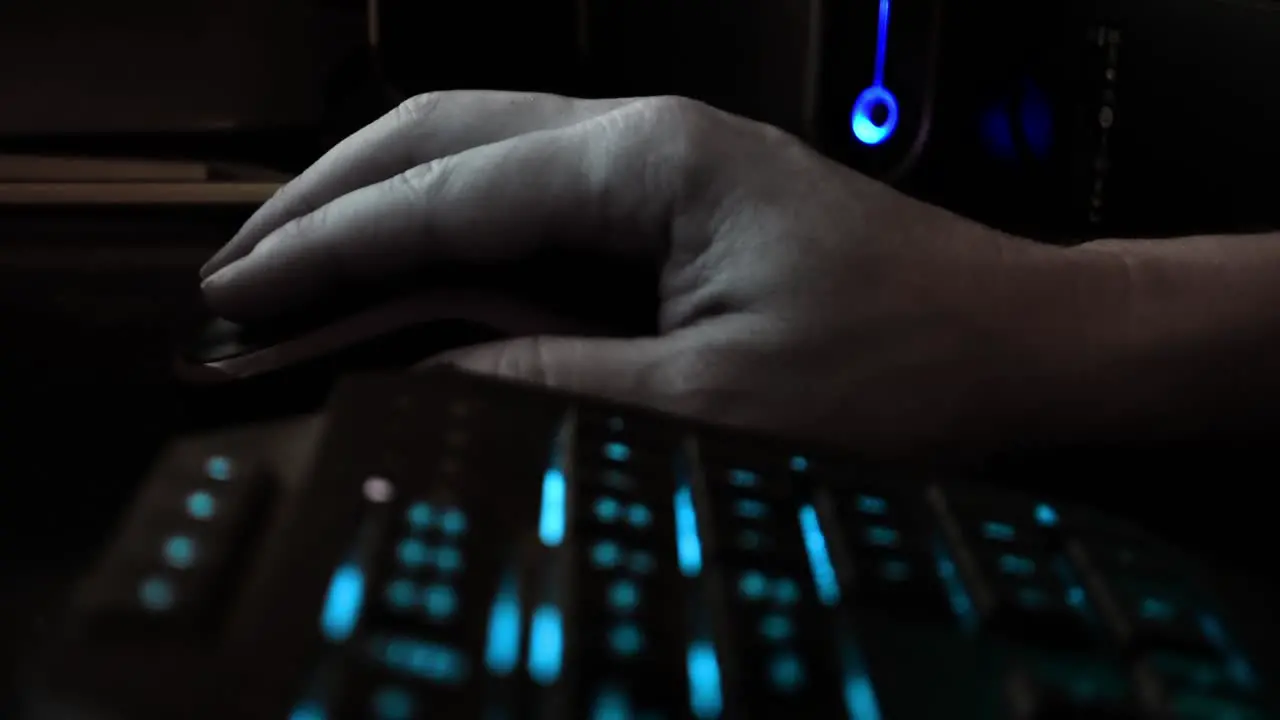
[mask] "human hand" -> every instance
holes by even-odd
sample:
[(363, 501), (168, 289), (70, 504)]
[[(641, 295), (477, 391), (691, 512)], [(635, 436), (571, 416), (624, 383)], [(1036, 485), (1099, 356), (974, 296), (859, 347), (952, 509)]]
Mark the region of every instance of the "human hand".
[(339, 144), (261, 208), (202, 271), (204, 293), (213, 310), (231, 319), (255, 319), (374, 284), (392, 274), (445, 261), (516, 261), (547, 243), (655, 258), (661, 262), (659, 335), (632, 339), (536, 337), (462, 349), (445, 358), (463, 368), (618, 399), (712, 420), (839, 443), (875, 455), (1003, 441), (1023, 416), (1020, 364), (1040, 349), (1031, 338), (1040, 315), (1030, 310), (1061, 262), (1060, 252), (1006, 236), (919, 202), (822, 157), (790, 135), (686, 99), (589, 100), (493, 92), (448, 92), (417, 97)]

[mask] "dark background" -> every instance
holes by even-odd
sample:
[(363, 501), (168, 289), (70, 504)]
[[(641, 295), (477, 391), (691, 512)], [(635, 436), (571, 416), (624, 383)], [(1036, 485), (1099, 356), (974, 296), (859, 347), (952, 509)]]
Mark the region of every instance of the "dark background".
[[(0, 5), (0, 152), (32, 150), (249, 161), (296, 171), (343, 134), (416, 91), (455, 87), (496, 87), (614, 96), (667, 93), (690, 95), (812, 138), (815, 57), (810, 48), (817, 1), (672, 1), (385, 3), (382, 53), (364, 49), (364, 5), (343, 0), (118, 0), (9, 0)], [(54, 616), (68, 581), (90, 561), (158, 446), (175, 433), (228, 420), (233, 409), (249, 415), (279, 399), (264, 396), (211, 398), (178, 385), (170, 372), (171, 351), (202, 317), (195, 271), (235, 230), (253, 208), (0, 208), (0, 681), (4, 681)], [(1275, 581), (1268, 545), (1271, 509), (1260, 499), (1280, 470), (1266, 441), (1248, 445), (1219, 441), (1140, 449), (1089, 448), (1059, 455), (1001, 458), (985, 471), (990, 481), (1057, 492), (1134, 517), (1193, 551), (1204, 553), (1261, 605)]]

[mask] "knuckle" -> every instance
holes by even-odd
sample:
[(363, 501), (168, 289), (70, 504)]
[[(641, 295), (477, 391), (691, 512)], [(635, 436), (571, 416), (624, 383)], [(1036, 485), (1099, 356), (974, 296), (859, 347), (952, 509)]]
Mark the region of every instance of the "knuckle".
[(395, 121), (408, 124), (418, 123), (426, 120), (445, 99), (446, 92), (436, 91), (413, 96), (401, 102), (391, 113)]
[(316, 235), (323, 231), (330, 222), (330, 209), (328, 205), (323, 205), (308, 212), (303, 212), (286, 223), (277, 234), (283, 237), (293, 237), (304, 238)]
[(643, 125), (643, 129), (649, 134), (665, 141), (673, 141), (682, 146), (690, 146), (692, 141), (696, 141), (698, 135), (706, 130), (715, 114), (713, 109), (701, 102), (680, 96), (656, 96), (637, 101), (634, 108)]
[(413, 167), (398, 174), (392, 180), (407, 197), (419, 198), (440, 192), (441, 187), (448, 182), (454, 162), (453, 156), (444, 156)]
[(680, 353), (666, 359), (657, 370), (654, 382), (661, 390), (661, 394), (667, 396), (672, 407), (677, 413), (711, 421), (720, 421), (730, 416), (735, 394), (725, 380), (720, 361), (714, 352), (697, 350)]
[(497, 361), (497, 373), (504, 377), (518, 378), (536, 384), (546, 384), (549, 379), (544, 338), (536, 336), (520, 338), (504, 346)]

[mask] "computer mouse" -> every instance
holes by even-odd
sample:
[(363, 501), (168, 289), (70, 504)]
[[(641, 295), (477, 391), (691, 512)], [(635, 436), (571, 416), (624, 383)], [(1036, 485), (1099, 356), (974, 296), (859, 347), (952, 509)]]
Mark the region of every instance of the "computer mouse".
[[(248, 325), (214, 317), (178, 351), (177, 374), (185, 382), (204, 385), (271, 378), (308, 377), (334, 378), (354, 372), (404, 369), (449, 349), (515, 337), (538, 335), (565, 335), (623, 337), (653, 334), (657, 324), (656, 282), (651, 269), (558, 260), (532, 259), (514, 266), (451, 268), (386, 283), (380, 290), (350, 293), (365, 300), (358, 302), (334, 301), (299, 314)], [(595, 268), (595, 272), (585, 276), (580, 269)]]

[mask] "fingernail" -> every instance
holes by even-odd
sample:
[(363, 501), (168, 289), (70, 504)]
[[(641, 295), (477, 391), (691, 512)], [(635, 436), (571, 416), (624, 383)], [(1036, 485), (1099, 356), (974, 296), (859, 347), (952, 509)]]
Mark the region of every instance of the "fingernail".
[(233, 262), (225, 266), (217, 269), (210, 274), (202, 278), (201, 285), (201, 290), (206, 290), (210, 287), (225, 284), (235, 273), (239, 262)]
[(218, 251), (208, 260), (204, 263), (200, 269), (199, 274), (202, 279), (206, 278), (217, 271), (222, 267), (224, 259), (228, 253), (228, 247), (224, 247)]

